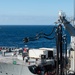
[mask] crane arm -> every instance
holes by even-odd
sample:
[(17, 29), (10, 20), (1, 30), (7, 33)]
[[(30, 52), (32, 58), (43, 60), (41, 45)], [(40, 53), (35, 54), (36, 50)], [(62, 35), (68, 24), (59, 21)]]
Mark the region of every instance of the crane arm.
[(59, 17), (58, 21), (62, 23), (63, 23), (63, 24), (68, 32), (69, 32), (71, 36), (75, 36), (75, 29), (66, 18), (66, 16), (61, 13), (63, 12), (59, 13)]

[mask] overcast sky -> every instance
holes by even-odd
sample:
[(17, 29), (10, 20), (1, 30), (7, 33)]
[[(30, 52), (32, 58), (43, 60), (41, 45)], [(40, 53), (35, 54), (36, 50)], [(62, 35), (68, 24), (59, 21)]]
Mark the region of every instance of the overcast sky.
[(0, 25), (49, 25), (54, 23), (57, 19), (59, 10), (65, 11), (64, 12), (68, 15), (66, 16), (71, 17), (73, 16), (74, 8), (74, 0), (0, 0)]

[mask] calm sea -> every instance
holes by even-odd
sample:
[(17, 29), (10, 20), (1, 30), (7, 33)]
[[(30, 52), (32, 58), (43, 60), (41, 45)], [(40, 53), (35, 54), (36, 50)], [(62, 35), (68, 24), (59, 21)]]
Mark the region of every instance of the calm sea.
[[(0, 46), (5, 46), (10, 47), (14, 46), (12, 47), (25, 47), (26, 44), (29, 48), (33, 48), (48, 47), (55, 47), (56, 45), (56, 40), (55, 39), (51, 40), (45, 39), (46, 38), (41, 38), (35, 41), (31, 41), (27, 43), (24, 43), (23, 40), (25, 37), (35, 37), (35, 35), (41, 32), (43, 32), (47, 34), (51, 33), (52, 30), (54, 26), (50, 25), (49, 26), (47, 25), (4, 25), (6, 26), (2, 25), (4, 26), (0, 26)], [(64, 31), (62, 32), (67, 34), (67, 41), (69, 45), (70, 42), (70, 37), (68, 32), (66, 31)], [(55, 31), (54, 33), (49, 37), (53, 37), (55, 35)]]

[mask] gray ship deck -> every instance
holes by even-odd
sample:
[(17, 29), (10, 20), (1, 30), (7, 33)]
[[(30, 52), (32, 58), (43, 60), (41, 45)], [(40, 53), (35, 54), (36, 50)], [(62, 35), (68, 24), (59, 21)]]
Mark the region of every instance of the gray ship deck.
[[(29, 66), (27, 65), (29, 64), (24, 61), (17, 59), (17, 57), (8, 56), (10, 57), (6, 56), (5, 57), (0, 55), (0, 75), (35, 75), (33, 74), (29, 71), (29, 70), (27, 66)], [(16, 61), (16, 64), (13, 64), (13, 61)]]

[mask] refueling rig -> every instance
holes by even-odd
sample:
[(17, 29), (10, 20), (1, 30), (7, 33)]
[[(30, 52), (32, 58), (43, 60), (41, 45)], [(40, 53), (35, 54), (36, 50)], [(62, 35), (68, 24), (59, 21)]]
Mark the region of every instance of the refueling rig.
[[(29, 66), (29, 70), (34, 74), (43, 75), (75, 75), (75, 29), (74, 25), (71, 24), (66, 18), (65, 14), (61, 11), (59, 13), (59, 17), (57, 23), (58, 25), (56, 29), (56, 38), (55, 36), (56, 40), (56, 51), (57, 49), (56, 61), (54, 57), (53, 60), (54, 62), (55, 60), (54, 64), (55, 63), (54, 65), (50, 64), (45, 61), (44, 62), (45, 56), (43, 56), (45, 55), (41, 56), (41, 63), (40, 64), (36, 66), (37, 65), (33, 65)], [(63, 35), (62, 32), (62, 24), (69, 33), (71, 37), (71, 40), (70, 45), (71, 45), (69, 57), (67, 57), (67, 42), (66, 35)], [(49, 39), (51, 38), (47, 37), (51, 35), (47, 35), (43, 33), (41, 33), (39, 34), (33, 38), (29, 38), (29, 37), (24, 38), (23, 42), (24, 41), (25, 42), (34, 41), (40, 38), (45, 38), (51, 40)], [(63, 48), (64, 50), (64, 55), (63, 52)]]
[[(74, 24), (75, 20), (73, 20), (73, 26), (66, 18), (66, 16), (64, 12), (60, 11), (59, 12), (59, 16), (58, 23), (64, 26), (65, 28), (69, 33), (71, 37), (70, 46), (71, 44), (70, 53), (69, 61), (70, 59), (69, 64), (69, 68), (67, 70), (66, 75), (75, 75), (75, 25)], [(61, 73), (61, 75), (62, 75), (62, 74)]]

